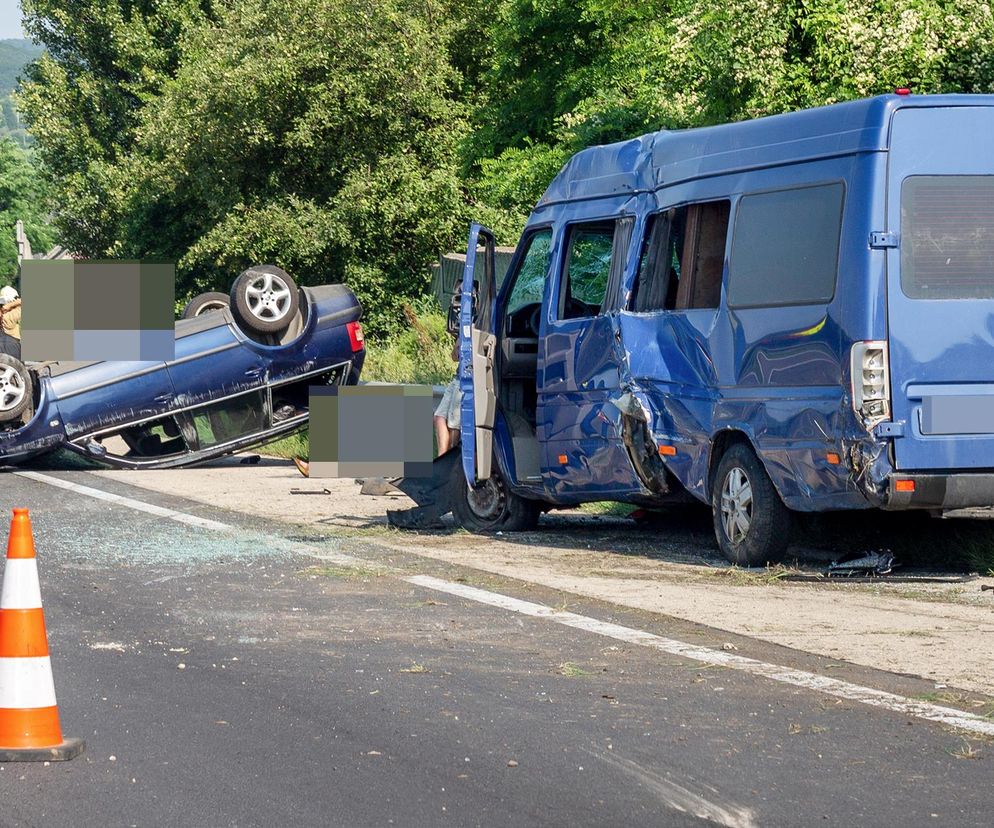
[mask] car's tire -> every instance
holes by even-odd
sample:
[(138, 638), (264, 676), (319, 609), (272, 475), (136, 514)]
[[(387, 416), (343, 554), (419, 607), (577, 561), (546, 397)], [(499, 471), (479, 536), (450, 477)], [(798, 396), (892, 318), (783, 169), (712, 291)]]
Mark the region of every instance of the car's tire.
[(282, 269), (273, 265), (258, 265), (247, 269), (235, 280), (230, 293), (231, 304), (239, 323), (255, 333), (266, 334), (278, 333), (286, 329), (294, 318), (299, 308), (299, 291), (293, 279)]
[(526, 531), (536, 527), (541, 510), (539, 503), (519, 496), (510, 491), (500, 472), (495, 468), (492, 477), (475, 487), (468, 486), (460, 464), (455, 471), (457, 478), (452, 501), (452, 510), (457, 523), (469, 531), (478, 534), (487, 534), (498, 532)]
[(229, 295), (221, 292), (205, 292), (193, 298), (185, 307), (181, 315), (181, 319), (190, 319), (211, 311), (229, 307), (230, 303), (230, 299)]
[(22, 418), (25, 412), (31, 407), (33, 399), (33, 385), (30, 373), (22, 362), (7, 354), (0, 353), (0, 422), (9, 422)]
[(729, 562), (742, 566), (758, 566), (782, 560), (789, 542), (792, 516), (784, 504), (757, 456), (748, 444), (738, 443), (730, 447), (718, 463), (711, 485), (711, 500), (714, 529), (719, 548)]

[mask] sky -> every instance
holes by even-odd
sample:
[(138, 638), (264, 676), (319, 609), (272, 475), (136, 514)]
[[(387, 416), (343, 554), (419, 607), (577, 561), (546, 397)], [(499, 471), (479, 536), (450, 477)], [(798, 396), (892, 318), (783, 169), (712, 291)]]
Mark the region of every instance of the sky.
[(0, 39), (19, 38), (23, 37), (23, 33), (21, 29), (21, 13), (19, 0), (0, 0)]

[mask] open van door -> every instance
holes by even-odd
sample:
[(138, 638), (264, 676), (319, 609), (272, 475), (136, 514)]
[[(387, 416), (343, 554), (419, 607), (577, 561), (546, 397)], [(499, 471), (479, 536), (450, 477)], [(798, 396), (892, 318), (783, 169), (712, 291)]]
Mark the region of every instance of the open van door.
[[(459, 378), (462, 395), (460, 424), (463, 470), (470, 487), (491, 477), (491, 460), (493, 452), (493, 433), (496, 411), (496, 395), (494, 365), (496, 338), (494, 331), (495, 303), (495, 237), (489, 229), (475, 223), (471, 225), (461, 292), (459, 338)], [(484, 258), (483, 266), (477, 274), (477, 259), (481, 252)], [(482, 241), (483, 251), (477, 251)]]

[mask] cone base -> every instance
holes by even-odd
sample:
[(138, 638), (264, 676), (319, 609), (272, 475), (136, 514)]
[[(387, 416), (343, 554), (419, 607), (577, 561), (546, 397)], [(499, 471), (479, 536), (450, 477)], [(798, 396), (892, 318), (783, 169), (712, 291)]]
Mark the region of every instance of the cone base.
[(81, 754), (85, 748), (85, 740), (77, 738), (69, 738), (58, 745), (42, 748), (6, 748), (0, 747), (0, 763), (8, 762), (68, 761)]

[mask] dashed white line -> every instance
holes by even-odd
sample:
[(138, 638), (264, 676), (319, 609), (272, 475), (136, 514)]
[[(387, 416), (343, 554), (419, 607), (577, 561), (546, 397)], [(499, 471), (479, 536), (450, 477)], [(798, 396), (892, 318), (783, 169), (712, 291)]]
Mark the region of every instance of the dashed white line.
[[(524, 615), (549, 620), (559, 624), (631, 644), (650, 648), (673, 655), (713, 666), (725, 667), (778, 682), (914, 717), (988, 737), (994, 736), (994, 722), (977, 715), (816, 674), (772, 664), (722, 651), (692, 645), (639, 630), (461, 584), (425, 575), (403, 577), (410, 584)], [(19, 476), (142, 512), (196, 527), (229, 534), (246, 532), (241, 527), (207, 519), (34, 472), (15, 472)], [(271, 548), (287, 548), (305, 552), (321, 559), (349, 565), (369, 566), (369, 562), (343, 553), (331, 552), (304, 544), (294, 544), (281, 539), (265, 538)]]

